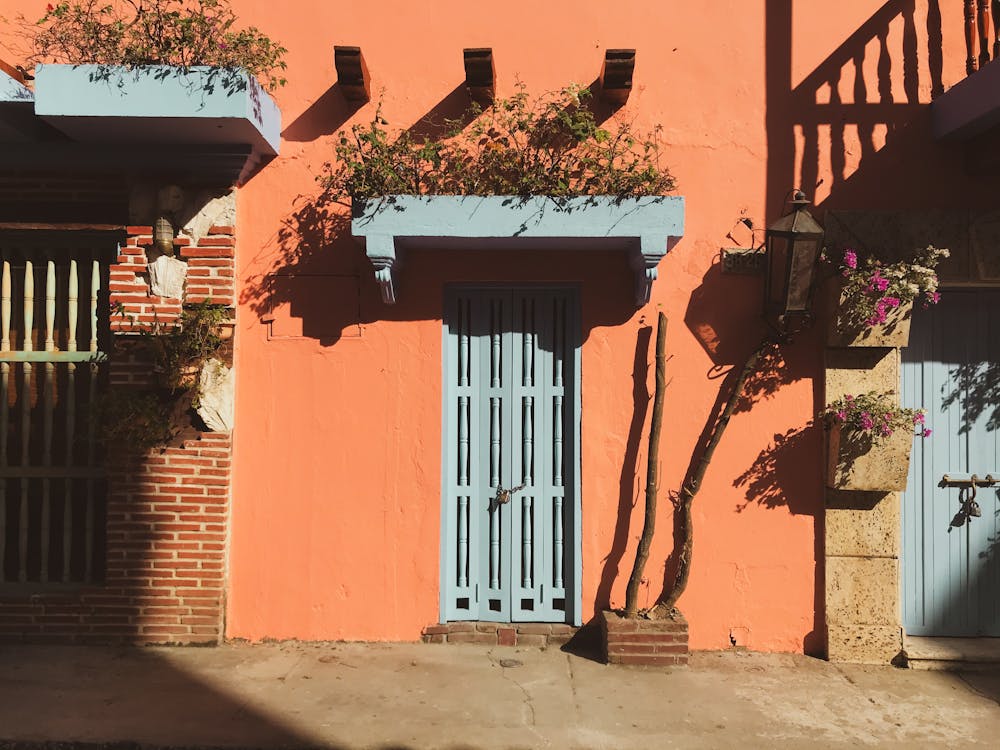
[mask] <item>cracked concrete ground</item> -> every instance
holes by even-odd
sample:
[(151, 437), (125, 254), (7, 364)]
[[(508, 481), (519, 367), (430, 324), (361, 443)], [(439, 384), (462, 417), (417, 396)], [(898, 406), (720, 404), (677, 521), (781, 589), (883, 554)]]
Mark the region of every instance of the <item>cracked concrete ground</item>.
[(150, 746), (215, 746), (367, 748), (613, 748), (630, 747), (681, 748), (997, 747), (1000, 727), (1000, 672), (955, 674), (832, 664), (802, 656), (704, 652), (692, 655), (690, 667), (669, 671), (611, 667), (560, 651), (456, 645), (283, 643), (202, 648), (117, 648), (12, 646), (0, 647), (0, 741), (0, 747), (53, 746), (58, 742), (138, 743)]

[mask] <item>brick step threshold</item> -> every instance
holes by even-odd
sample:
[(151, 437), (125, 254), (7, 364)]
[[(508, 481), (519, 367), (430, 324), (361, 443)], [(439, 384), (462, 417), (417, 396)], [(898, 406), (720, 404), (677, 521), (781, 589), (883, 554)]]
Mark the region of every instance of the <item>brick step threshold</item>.
[(579, 629), (570, 625), (561, 623), (509, 623), (461, 621), (429, 625), (423, 629), (421, 640), (426, 643), (472, 643), (503, 646), (525, 646), (536, 647), (561, 646), (570, 640)]
[(904, 639), (904, 651), (907, 666), (912, 669), (921, 670), (950, 671), (1000, 671), (1000, 638), (919, 637), (906, 635)]

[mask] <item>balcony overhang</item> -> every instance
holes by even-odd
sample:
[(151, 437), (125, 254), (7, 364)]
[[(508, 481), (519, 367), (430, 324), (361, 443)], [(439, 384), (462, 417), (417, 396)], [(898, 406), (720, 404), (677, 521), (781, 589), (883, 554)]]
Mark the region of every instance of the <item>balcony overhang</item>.
[(941, 140), (966, 141), (988, 131), (1000, 124), (1000, 60), (995, 60), (983, 66), (980, 70), (960, 81), (931, 103), (932, 127), (934, 138)]
[(571, 255), (596, 250), (618, 249), (626, 253), (635, 276), (635, 302), (638, 307), (648, 302), (659, 262), (684, 234), (684, 198), (672, 196), (652, 196), (633, 198), (602, 196), (559, 198), (544, 196), (409, 196), (401, 195), (354, 201), (352, 233), (364, 246), (386, 304), (394, 304), (397, 298), (397, 275), (406, 247), (460, 248), (464, 250), (553, 248)]
[(0, 142), (17, 142), (18, 148), (0, 148), (0, 168), (31, 169), (35, 171), (99, 171), (103, 173), (139, 174), (197, 182), (241, 184), (261, 165), (277, 155), (280, 143), (280, 110), (255, 79), (244, 71), (203, 67), (185, 69), (163, 66), (134, 68), (94, 65), (39, 65), (35, 72), (34, 91), (0, 71)]

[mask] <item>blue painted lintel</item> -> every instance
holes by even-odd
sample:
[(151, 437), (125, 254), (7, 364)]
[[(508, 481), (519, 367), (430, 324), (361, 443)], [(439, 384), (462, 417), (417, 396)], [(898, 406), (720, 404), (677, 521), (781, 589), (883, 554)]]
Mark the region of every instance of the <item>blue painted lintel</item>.
[(405, 245), (446, 247), (461, 239), (462, 248), (521, 248), (530, 246), (555, 247), (580, 251), (618, 249), (628, 252), (629, 262), (635, 274), (635, 302), (638, 307), (648, 303), (660, 260), (684, 234), (684, 198), (676, 196), (651, 196), (632, 198), (597, 196), (562, 198), (543, 196), (411, 196), (397, 195), (354, 202), (351, 233), (365, 245), (366, 253), (372, 263), (386, 304), (395, 303), (398, 285), (396, 278)]

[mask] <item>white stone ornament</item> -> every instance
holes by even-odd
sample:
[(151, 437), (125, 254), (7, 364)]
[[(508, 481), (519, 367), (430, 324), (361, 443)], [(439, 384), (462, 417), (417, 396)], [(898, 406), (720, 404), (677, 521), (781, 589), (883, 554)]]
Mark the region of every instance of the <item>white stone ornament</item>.
[(234, 388), (235, 380), (233, 371), (218, 359), (209, 359), (202, 368), (199, 381), (199, 404), (196, 411), (209, 429), (213, 431), (225, 432), (232, 430), (234, 409)]
[(173, 257), (162, 255), (148, 266), (150, 278), (150, 287), (153, 295), (172, 299), (181, 299), (183, 295), (187, 269), (187, 263)]

